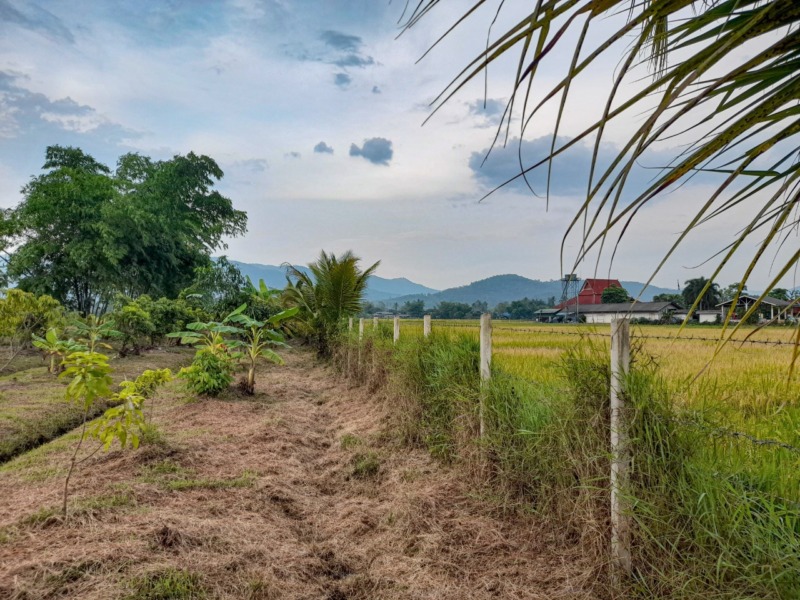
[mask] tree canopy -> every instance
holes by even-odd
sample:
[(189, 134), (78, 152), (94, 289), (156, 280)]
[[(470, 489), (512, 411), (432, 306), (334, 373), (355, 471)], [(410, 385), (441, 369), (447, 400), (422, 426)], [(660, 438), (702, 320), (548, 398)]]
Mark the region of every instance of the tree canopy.
[(703, 277), (691, 279), (686, 281), (682, 293), (685, 305), (690, 308), (697, 303), (696, 309), (701, 310), (710, 310), (715, 308), (722, 300), (721, 293), (718, 285)]
[(137, 153), (121, 156), (114, 172), (78, 148), (51, 146), (46, 151), (43, 174), (34, 177), (22, 190), (24, 197), (18, 206), (8, 211), (0, 225), (0, 238), (11, 251), (7, 259), (7, 272), (20, 289), (54, 297), (66, 306), (84, 314), (105, 312), (113, 295), (119, 292), (134, 297), (144, 294), (173, 298), (193, 280), (196, 268), (209, 266), (211, 252), (226, 247), (224, 237), (242, 235), (246, 230), (247, 214), (233, 208), (232, 202), (212, 187), (224, 174), (211, 157), (191, 153), (163, 161), (154, 161)]
[(603, 304), (616, 303), (624, 303), (632, 301), (630, 295), (623, 287), (615, 286), (610, 286), (603, 290), (601, 297), (601, 301)]

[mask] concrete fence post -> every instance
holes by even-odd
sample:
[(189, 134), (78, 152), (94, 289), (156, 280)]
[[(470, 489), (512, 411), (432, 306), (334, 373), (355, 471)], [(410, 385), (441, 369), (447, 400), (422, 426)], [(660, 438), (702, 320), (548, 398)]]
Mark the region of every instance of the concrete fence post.
[(611, 509), (611, 545), (612, 557), (618, 567), (627, 574), (631, 572), (630, 525), (623, 495), (627, 483), (630, 460), (625, 408), (624, 387), (630, 364), (630, 335), (629, 320), (625, 318), (614, 318), (611, 323), (611, 362), (610, 385), (610, 438), (612, 458), (610, 475)]
[(377, 330), (379, 326), (379, 318), (377, 317), (373, 317), (373, 330)]
[(365, 318), (359, 318), (358, 337), (358, 362), (359, 378), (363, 372), (364, 368), (363, 361), (363, 342), (365, 322)]
[(484, 386), (489, 380), (491, 376), (492, 342), (492, 325), (490, 313), (483, 313), (480, 319), (480, 369), (481, 389), (479, 409), (479, 425), (480, 437), (483, 438), (485, 433), (485, 408), (486, 392)]
[(423, 316), (423, 332), (426, 339), (430, 335), (431, 331), (431, 315), (427, 314)]
[(393, 341), (396, 345), (400, 338), (400, 320), (398, 316), (394, 316), (394, 326)]

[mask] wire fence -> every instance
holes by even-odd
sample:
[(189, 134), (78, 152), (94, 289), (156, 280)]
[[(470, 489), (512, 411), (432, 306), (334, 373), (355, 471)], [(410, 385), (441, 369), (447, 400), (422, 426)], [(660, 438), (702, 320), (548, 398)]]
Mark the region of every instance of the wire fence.
[[(737, 345), (755, 345), (793, 347), (797, 344), (793, 341), (741, 339), (720, 337), (686, 336), (676, 336), (644, 334), (633, 329), (631, 337), (642, 340), (658, 340), (723, 343), (731, 343)], [(568, 331), (556, 329), (548, 329), (520, 327), (507, 327), (501, 326), (496, 328), (497, 331), (508, 332), (565, 336), (610, 338), (610, 333), (605, 333), (593, 331)], [(480, 327), (479, 323), (451, 323), (446, 320), (437, 320), (436, 324), (449, 328), (461, 328), (478, 330)]]

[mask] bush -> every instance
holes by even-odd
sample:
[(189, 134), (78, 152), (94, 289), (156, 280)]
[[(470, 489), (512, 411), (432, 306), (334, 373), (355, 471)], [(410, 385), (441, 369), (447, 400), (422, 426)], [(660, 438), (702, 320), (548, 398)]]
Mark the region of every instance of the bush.
[(131, 352), (138, 355), (142, 348), (143, 340), (149, 340), (155, 328), (149, 313), (134, 302), (114, 310), (111, 315), (115, 328), (120, 334), (122, 344), (119, 350), (120, 356), (124, 356)]
[(179, 376), (186, 380), (188, 389), (194, 393), (201, 395), (216, 396), (228, 388), (233, 380), (233, 374), (235, 370), (235, 362), (227, 352), (208, 348), (201, 348), (196, 354), (191, 366), (184, 368), (179, 372)]

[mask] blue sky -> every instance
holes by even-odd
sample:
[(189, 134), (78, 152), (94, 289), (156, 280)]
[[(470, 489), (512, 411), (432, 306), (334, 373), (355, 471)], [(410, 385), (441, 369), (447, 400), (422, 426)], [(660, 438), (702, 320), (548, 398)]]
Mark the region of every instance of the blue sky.
[[(236, 260), (274, 264), (310, 262), (321, 249), (337, 252), (351, 249), (368, 261), (383, 260), (379, 273), (386, 277), (404, 276), (438, 289), (509, 271), (541, 280), (560, 277), (560, 239), (581, 200), (589, 148), (579, 147), (555, 166), (549, 206), (522, 186), (511, 186), (479, 203), (481, 197), (516, 167), (518, 139), (497, 151), (481, 166), (508, 96), (512, 63), (492, 69), (485, 104), (483, 79), (465, 88), (424, 126), (431, 101), (476, 51), (486, 36), (486, 12), (418, 64), (414, 64), (462, 8), (448, 3), (418, 27), (397, 38), (403, 2), (375, 0), (219, 0), (33, 2), (22, 0), (0, 0), (0, 207), (14, 206), (27, 179), (39, 172), (47, 144), (76, 145), (112, 166), (120, 154), (135, 151), (160, 159), (191, 151), (212, 155), (226, 172), (220, 187), (249, 217), (249, 234), (231, 241), (227, 254)], [(625, 237), (610, 274), (621, 279), (646, 279), (687, 220), (690, 210), (712, 189), (708, 180), (697, 180), (641, 212), (636, 230)], [(733, 213), (690, 238), (654, 281), (665, 286), (710, 272), (708, 267), (694, 268), (731, 237), (742, 215)], [(589, 121), (612, 77), (614, 61), (603, 64), (576, 87), (561, 134), (576, 135)], [(526, 132), (522, 155), (536, 158), (549, 144), (554, 113), (546, 111)], [(568, 57), (556, 58), (541, 80), (552, 82)], [(608, 153), (625, 135), (625, 125), (608, 133)], [(675, 149), (663, 148), (653, 155), (652, 167), (669, 160)], [(767, 267), (753, 278), (752, 288), (764, 284), (770, 275)], [(566, 240), (566, 259), (577, 253), (578, 240)], [(737, 278), (738, 261), (725, 272), (722, 283)], [(653, 174), (643, 169), (636, 174), (637, 185), (644, 185)], [(530, 179), (542, 194), (545, 178), (539, 172)], [(593, 261), (580, 267), (582, 276), (592, 276)], [(609, 273), (608, 261), (601, 259), (599, 274)]]

